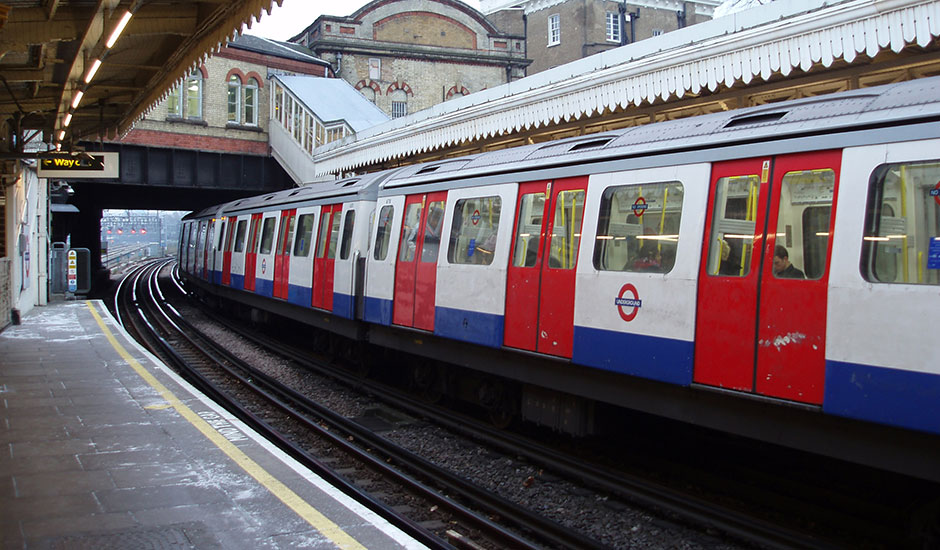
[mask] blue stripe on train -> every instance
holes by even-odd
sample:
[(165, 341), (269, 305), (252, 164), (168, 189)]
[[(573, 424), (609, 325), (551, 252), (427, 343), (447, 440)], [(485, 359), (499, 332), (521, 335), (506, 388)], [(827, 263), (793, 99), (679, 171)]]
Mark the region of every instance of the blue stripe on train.
[(244, 279), (245, 279), (244, 275), (234, 274), (234, 272), (231, 276), (231, 287), (235, 289), (240, 289), (238, 290), (244, 289)]
[(940, 376), (926, 373), (836, 361), (827, 360), (823, 410), (831, 414), (935, 433), (940, 433)]
[(497, 348), (502, 346), (504, 333), (504, 319), (502, 315), (490, 314), (464, 310), (441, 307), (435, 307), (435, 318), (434, 333), (440, 336), (458, 340)]
[(385, 325), (390, 325), (392, 320), (393, 304), (392, 300), (366, 296), (364, 308), (364, 321)]
[(264, 296), (269, 297), (273, 297), (273, 282), (274, 281), (260, 278), (256, 278), (255, 289), (255, 293)]
[(288, 285), (288, 297), (287, 302), (306, 307), (311, 307), (312, 303), (312, 292), (311, 288), (299, 285)]
[(575, 326), (572, 362), (611, 371), (686, 386), (692, 383), (693, 376), (693, 342), (674, 339), (642, 335), (585, 327)]
[(335, 292), (333, 294), (333, 307), (332, 312), (336, 315), (346, 318), (352, 319), (354, 312), (354, 300), (353, 296)]

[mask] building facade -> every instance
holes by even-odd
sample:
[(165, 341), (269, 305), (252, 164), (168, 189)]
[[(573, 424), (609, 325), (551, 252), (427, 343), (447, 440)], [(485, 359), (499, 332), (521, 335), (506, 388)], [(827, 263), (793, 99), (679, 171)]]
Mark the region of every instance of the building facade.
[(720, 4), (720, 0), (647, 0), (624, 2), (608, 0), (530, 0), (513, 2), (504, 0), (481, 0), (481, 10), (501, 29), (517, 28), (522, 24), (526, 38), (526, 56), (533, 61), (526, 72), (530, 75), (613, 48), (655, 36), (711, 19), (714, 9)]
[(424, 109), (452, 98), (494, 87), (524, 76), (526, 63), (524, 36), (500, 30), (478, 11), (456, 0), (375, 0), (347, 17), (322, 16), (290, 41), (309, 47), (315, 56), (330, 62), (337, 76), (345, 80), (392, 117), (398, 117)]
[(333, 76), (329, 63), (316, 58), (308, 51), (295, 45), (247, 35), (243, 35), (211, 57), (165, 97), (121, 142), (140, 145), (262, 155), (269, 155), (268, 133), (270, 94), (269, 76), (273, 74), (295, 74), (322, 77)]

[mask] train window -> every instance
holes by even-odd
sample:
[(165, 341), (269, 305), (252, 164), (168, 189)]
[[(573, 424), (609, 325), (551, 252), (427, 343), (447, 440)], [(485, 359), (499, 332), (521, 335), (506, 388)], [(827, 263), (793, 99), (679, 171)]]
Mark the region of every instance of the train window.
[(593, 260), (595, 268), (601, 271), (615, 271), (668, 273), (674, 266), (678, 241), (684, 192), (682, 184), (678, 182), (663, 182), (608, 187), (602, 195)]
[(541, 245), (541, 228), (546, 196), (544, 192), (524, 194), (521, 198), (517, 216), (518, 224), (515, 239), (515, 247), (513, 251), (512, 266), (517, 267), (532, 267), (536, 265), (537, 259), (537, 253)]
[[(278, 255), (289, 253), (291, 244), (293, 237), (295, 225), (295, 216), (291, 215), (286, 217), (281, 217), (281, 226), (279, 230), (276, 251)], [(288, 222), (285, 224), (285, 220)]]
[(256, 253), (259, 240), (261, 218), (252, 218), (250, 230), (248, 240), (249, 238), (249, 243), (246, 251), (249, 253)]
[(867, 281), (878, 283), (922, 284), (940, 285), (940, 182), (940, 160), (882, 165), (875, 170), (870, 179), (861, 262), (861, 273)]
[(716, 183), (714, 206), (708, 252), (707, 271), (708, 275), (742, 277), (747, 276), (751, 271), (755, 233), (755, 225), (760, 179), (756, 174), (720, 178)]
[(227, 228), (227, 233), (225, 237), (224, 252), (231, 252), (232, 250), (233, 244), (236, 225), (234, 222), (230, 221)]
[(240, 253), (244, 251), (245, 238), (247, 227), (247, 220), (240, 220), (237, 225), (236, 233), (235, 238), (235, 252)]
[(414, 260), (416, 249), (416, 241), (420, 222), (422, 207), (422, 203), (412, 203), (407, 205), (403, 222), (402, 238), (400, 244), (399, 261), (404, 262), (410, 262)]
[(321, 212), (321, 216), (317, 249), (316, 256), (318, 258), (323, 258), (325, 257), (329, 236), (330, 238), (329, 225), (331, 216), (329, 211), (324, 207)]
[(340, 256), (343, 261), (349, 258), (350, 251), (355, 219), (355, 210), (349, 210), (346, 214), (343, 226), (343, 236)]
[(493, 260), (501, 210), (501, 198), (497, 196), (457, 200), (456, 204), (448, 252), (448, 262), (455, 264), (469, 264), (490, 265)]
[(222, 251), (225, 240), (224, 238), (225, 234), (226, 222), (222, 221), (220, 225), (218, 236), (218, 240), (216, 248), (217, 251)]
[(440, 244), (440, 238), (443, 224), (444, 214), (444, 201), (433, 201), (428, 204), (428, 208), (423, 242), (421, 256), (421, 262), (436, 263), (438, 259)]
[(330, 235), (329, 245), (327, 257), (329, 259), (334, 259), (336, 255), (336, 250), (340, 229), (340, 219), (339, 212), (335, 211), (332, 217), (332, 225)]
[(774, 275), (778, 278), (797, 278), (820, 279), (825, 273), (832, 200), (834, 195), (835, 173), (830, 169), (795, 171), (784, 174), (781, 187), (774, 257)]
[(276, 218), (274, 217), (269, 217), (264, 220), (263, 225), (260, 250), (259, 254), (270, 254), (272, 250), (274, 238), (274, 233)]
[(580, 241), (585, 192), (581, 189), (575, 190), (560, 191), (557, 195), (555, 201), (555, 208), (549, 252), (549, 267), (557, 269), (572, 269), (576, 267)]
[(310, 253), (312, 233), (315, 223), (315, 214), (304, 214), (299, 217), (299, 227), (295, 239), (293, 255), (297, 257), (307, 257)]
[(384, 261), (387, 257), (388, 250), (391, 236), (391, 229), (390, 225), (393, 218), (394, 208), (392, 205), (385, 205), (380, 211), (378, 221), (378, 225), (373, 255), (375, 260)]

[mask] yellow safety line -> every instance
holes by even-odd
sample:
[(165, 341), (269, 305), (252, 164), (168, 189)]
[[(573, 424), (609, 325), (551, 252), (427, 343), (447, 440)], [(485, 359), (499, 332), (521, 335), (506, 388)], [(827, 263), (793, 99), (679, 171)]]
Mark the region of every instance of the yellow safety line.
[(362, 545), (259, 465), (233, 444), (220, 434), (182, 402), (167, 388), (139, 363), (117, 340), (93, 306), (90, 300), (86, 304), (111, 345), (125, 361), (183, 417), (247, 473), (256, 480), (315, 529), (342, 549), (366, 549)]

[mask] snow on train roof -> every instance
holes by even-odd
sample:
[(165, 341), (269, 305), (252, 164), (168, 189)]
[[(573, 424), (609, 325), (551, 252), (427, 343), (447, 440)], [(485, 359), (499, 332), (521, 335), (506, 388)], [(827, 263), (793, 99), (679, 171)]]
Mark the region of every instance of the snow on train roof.
[(395, 174), (382, 188), (440, 181), (442, 175), (468, 177), (511, 170), (515, 171), (653, 153), (661, 153), (693, 147), (738, 143), (769, 138), (808, 134), (928, 116), (940, 116), (940, 77), (932, 77), (894, 84), (692, 117), (508, 149), (414, 166)]

